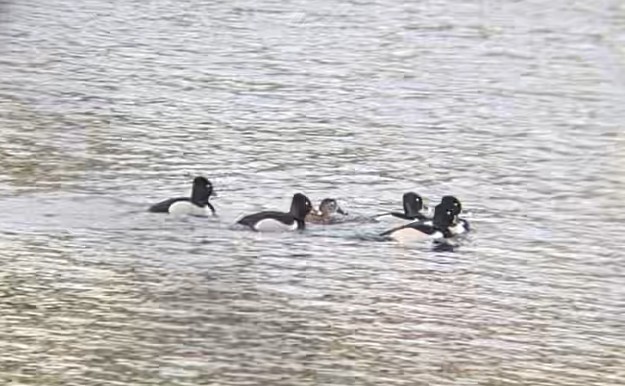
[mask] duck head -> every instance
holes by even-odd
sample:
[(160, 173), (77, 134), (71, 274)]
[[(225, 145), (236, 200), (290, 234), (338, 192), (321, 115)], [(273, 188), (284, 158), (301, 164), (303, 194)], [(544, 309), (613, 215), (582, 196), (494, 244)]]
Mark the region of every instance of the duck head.
[(212, 185), (210, 181), (204, 177), (200, 176), (194, 178), (191, 197), (192, 202), (201, 206), (207, 205), (210, 196), (214, 194)]
[(297, 219), (304, 220), (306, 216), (312, 209), (312, 204), (310, 200), (305, 195), (300, 193), (296, 193), (293, 197), (290, 210), (291, 215)]
[(404, 213), (408, 216), (413, 217), (417, 215), (423, 208), (423, 200), (421, 196), (413, 192), (408, 192), (403, 195), (403, 203)]
[(336, 213), (343, 215), (347, 215), (347, 213), (340, 207), (335, 199), (330, 198), (326, 198), (320, 203), (319, 210), (322, 216), (329, 216)]

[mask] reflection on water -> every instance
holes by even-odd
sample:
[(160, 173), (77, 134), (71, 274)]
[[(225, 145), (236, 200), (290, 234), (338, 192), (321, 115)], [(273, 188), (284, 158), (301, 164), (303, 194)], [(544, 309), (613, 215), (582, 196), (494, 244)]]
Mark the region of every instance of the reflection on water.
[[(14, 2), (0, 4), (0, 333), (0, 383), (60, 385), (132, 384), (299, 385), (327, 384), (440, 385), (472, 384), (619, 385), (625, 383), (625, 333), (622, 247), (625, 180), (623, 161), (625, 7), (617, 0), (596, 4), (560, 1), (469, 4), (453, 0), (410, 3), (388, 0), (359, 3), (260, 1), (228, 4), (161, 1), (115, 3), (56, 0), (31, 6)], [(364, 216), (400, 207), (402, 192), (414, 190), (433, 201), (450, 192), (461, 198), (475, 231), (452, 250), (379, 242), (375, 236), (385, 224), (348, 222), (329, 227), (312, 226), (302, 235), (261, 235), (230, 227), (239, 215), (262, 209), (287, 209), (293, 192), (303, 191), (315, 201), (334, 196), (349, 213)], [(150, 203), (187, 192), (192, 175), (209, 175), (218, 190), (216, 219), (173, 219), (144, 212)]]

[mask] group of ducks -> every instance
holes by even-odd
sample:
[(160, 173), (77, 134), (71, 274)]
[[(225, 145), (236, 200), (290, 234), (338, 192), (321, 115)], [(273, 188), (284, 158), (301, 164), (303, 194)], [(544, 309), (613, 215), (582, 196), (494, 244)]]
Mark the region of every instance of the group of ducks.
[[(405, 241), (435, 239), (446, 239), (469, 231), (469, 223), (459, 217), (462, 210), (462, 206), (459, 200), (453, 196), (444, 196), (439, 204), (432, 210), (424, 205), (423, 200), (419, 195), (413, 192), (403, 194), (403, 212), (390, 212), (379, 214), (370, 219), (376, 219), (387, 216), (407, 221), (401, 225), (381, 233), (380, 236), (396, 240), (401, 242)], [(346, 212), (340, 207), (335, 199), (327, 198), (322, 201), (318, 209), (313, 208), (311, 201), (303, 193), (296, 193), (292, 199), (291, 206), (289, 212), (265, 211), (247, 215), (239, 219), (236, 223), (250, 228), (255, 231), (292, 231), (305, 229), (306, 223), (329, 224), (336, 222), (336, 216), (347, 216)], [(210, 197), (215, 195), (210, 181), (202, 176), (194, 178), (191, 196), (168, 199), (153, 205), (149, 208), (149, 212), (168, 213), (178, 215), (211, 216), (216, 214), (215, 208), (209, 201)]]

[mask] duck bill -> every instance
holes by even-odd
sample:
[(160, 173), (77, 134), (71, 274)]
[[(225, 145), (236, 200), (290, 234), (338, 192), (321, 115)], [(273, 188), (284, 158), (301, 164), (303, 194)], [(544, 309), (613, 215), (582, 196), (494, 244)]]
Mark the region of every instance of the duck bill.
[(342, 215), (348, 215), (348, 213), (344, 211), (344, 210), (339, 207), (337, 210), (337, 214), (338, 213)]

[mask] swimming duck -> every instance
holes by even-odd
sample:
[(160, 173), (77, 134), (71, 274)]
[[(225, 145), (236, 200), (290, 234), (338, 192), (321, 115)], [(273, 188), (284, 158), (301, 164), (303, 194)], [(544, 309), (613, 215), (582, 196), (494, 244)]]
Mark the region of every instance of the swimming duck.
[(443, 210), (439, 210), (435, 215), (431, 224), (427, 224), (420, 221), (416, 221), (381, 233), (380, 236), (384, 236), (397, 241), (402, 242), (433, 240), (439, 240), (444, 238), (448, 238), (453, 236), (449, 229), (454, 221), (456, 215), (454, 213), (452, 209), (447, 209)]
[(309, 199), (304, 194), (298, 193), (293, 196), (291, 206), (289, 212), (265, 211), (245, 216), (236, 222), (239, 224), (247, 226), (256, 231), (288, 231), (301, 230), (305, 229), (305, 221), (306, 215), (312, 210), (312, 205)]
[(210, 181), (204, 177), (200, 176), (194, 178), (192, 188), (192, 192), (190, 197), (180, 197), (168, 199), (153, 205), (149, 209), (150, 212), (161, 213), (168, 213), (176, 215), (183, 215), (204, 216), (215, 215), (215, 210), (209, 201), (210, 196), (213, 195), (213, 187)]
[(319, 206), (318, 210), (313, 209), (306, 217), (306, 222), (321, 224), (327, 224), (333, 221), (333, 214), (337, 213), (341, 215), (346, 216), (347, 212), (343, 211), (340, 207), (335, 199), (327, 198), (322, 200)]
[(403, 203), (404, 213), (396, 212), (392, 212), (384, 213), (374, 216), (377, 218), (389, 215), (399, 219), (410, 220), (424, 220), (429, 217), (423, 212), (429, 210), (429, 208), (424, 207), (422, 197), (416, 193), (412, 192), (408, 192), (404, 194), (402, 199)]
[(447, 195), (441, 198), (441, 202), (435, 208), (435, 218), (437, 212), (442, 212), (449, 209), (454, 213), (455, 217), (453, 222), (449, 228), (450, 232), (454, 235), (462, 234), (469, 232), (470, 228), (468, 221), (458, 218), (462, 210), (462, 205), (459, 200), (455, 196)]

